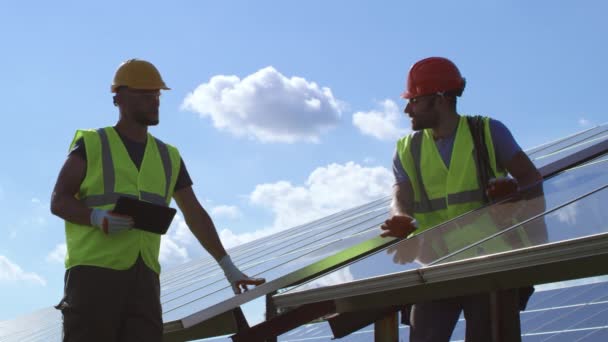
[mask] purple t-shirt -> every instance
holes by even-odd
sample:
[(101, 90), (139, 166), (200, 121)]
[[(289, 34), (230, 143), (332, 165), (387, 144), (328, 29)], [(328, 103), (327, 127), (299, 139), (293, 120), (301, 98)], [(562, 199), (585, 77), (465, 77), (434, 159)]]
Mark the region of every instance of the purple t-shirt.
[[(498, 166), (504, 169), (504, 167), (516, 154), (522, 150), (515, 140), (507, 127), (501, 121), (490, 119), (489, 125), (496, 156)], [(438, 150), (446, 166), (449, 167), (456, 133), (456, 130), (451, 136), (441, 139), (435, 141)], [(396, 184), (410, 180), (403, 167), (397, 151), (395, 151), (393, 162), (393, 171)]]

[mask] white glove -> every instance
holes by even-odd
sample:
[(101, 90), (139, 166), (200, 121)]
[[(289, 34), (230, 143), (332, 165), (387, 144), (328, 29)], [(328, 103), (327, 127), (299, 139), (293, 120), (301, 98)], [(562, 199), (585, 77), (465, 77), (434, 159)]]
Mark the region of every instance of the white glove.
[(246, 275), (241, 272), (234, 264), (231, 259), (229, 255), (225, 255), (225, 256), (221, 258), (218, 262), (231, 286), (235, 294), (241, 293), (239, 285), (244, 281), (250, 279)]
[(117, 214), (110, 211), (96, 208), (94, 208), (91, 213), (90, 218), (91, 225), (92, 225), (102, 230), (106, 234), (112, 234), (123, 231), (131, 229), (133, 225), (133, 219), (129, 216)]

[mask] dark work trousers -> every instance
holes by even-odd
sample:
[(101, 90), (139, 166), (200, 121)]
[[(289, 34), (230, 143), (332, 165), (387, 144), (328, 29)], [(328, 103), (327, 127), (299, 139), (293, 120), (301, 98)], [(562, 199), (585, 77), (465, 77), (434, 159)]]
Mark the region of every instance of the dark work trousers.
[(463, 310), (466, 322), (466, 342), (486, 342), (492, 340), (491, 327), (490, 299), (489, 294), (480, 294), (414, 304), (411, 309), (410, 318), (410, 342), (448, 342), (461, 313)]
[(162, 334), (163, 330), (159, 278), (157, 274), (146, 266), (140, 256), (135, 264), (128, 270), (118, 271), (105, 268), (90, 266), (75, 266), (66, 271), (65, 278), (65, 296), (57, 307), (63, 313), (63, 342), (137, 342), (142, 341), (151, 342), (162, 341)]

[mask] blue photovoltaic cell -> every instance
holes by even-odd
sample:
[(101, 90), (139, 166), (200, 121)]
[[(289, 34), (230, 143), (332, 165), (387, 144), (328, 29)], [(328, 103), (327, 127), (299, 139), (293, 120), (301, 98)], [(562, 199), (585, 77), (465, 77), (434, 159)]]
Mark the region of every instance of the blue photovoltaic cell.
[(522, 335), (522, 342), (571, 342), (575, 341), (580, 342), (605, 342), (608, 338), (608, 331), (607, 326), (603, 328), (578, 331), (566, 331), (555, 333), (546, 333), (535, 335)]
[(602, 282), (598, 283), (581, 286), (574, 286), (548, 291), (536, 291), (528, 303), (527, 308), (528, 311), (532, 311), (540, 308), (546, 308), (564, 306), (582, 303), (597, 302), (607, 301), (608, 297), (608, 282)]
[[(288, 333), (278, 336), (278, 342), (306, 342), (311, 341), (315, 342), (326, 341), (330, 341), (333, 337), (329, 324), (323, 322), (319, 323), (305, 325)], [(359, 342), (366, 342), (374, 340), (374, 325), (372, 324), (338, 340), (332, 340), (334, 341)], [(399, 325), (399, 332), (400, 336), (409, 336), (409, 327), (405, 325)]]
[[(522, 315), (521, 320), (522, 330), (528, 332), (556, 331), (570, 329), (590, 328), (599, 326), (591, 323), (597, 320), (591, 319), (598, 315), (606, 317), (606, 312), (608, 305), (604, 304), (584, 304), (573, 306), (555, 308), (544, 310), (539, 315), (536, 311), (529, 314), (534, 317), (527, 319), (526, 314)], [(599, 324), (600, 327), (606, 324)]]

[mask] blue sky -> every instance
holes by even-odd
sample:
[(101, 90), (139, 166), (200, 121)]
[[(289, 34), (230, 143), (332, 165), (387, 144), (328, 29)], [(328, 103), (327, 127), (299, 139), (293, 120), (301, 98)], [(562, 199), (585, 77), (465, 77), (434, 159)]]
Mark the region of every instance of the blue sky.
[[(399, 98), (410, 65), (427, 56), (444, 56), (453, 60), (467, 79), (467, 87), (459, 103), (459, 112), (490, 115), (504, 122), (525, 149), (606, 122), (604, 97), (608, 77), (605, 14), (608, 6), (602, 1), (310, 1), (302, 2), (289, 1), (187, 1), (173, 2), (145, 1), (91, 3), (72, 1), (23, 1), (0, 4), (1, 80), (4, 125), (0, 137), (5, 157), (0, 170), (0, 321), (55, 304), (62, 294), (64, 242), (63, 222), (49, 213), (50, 194), (75, 129), (114, 125), (117, 115), (109, 90), (115, 68), (124, 60), (135, 57), (154, 62), (171, 88), (161, 98), (161, 124), (150, 132), (179, 148), (194, 182), (195, 192), (213, 217), (227, 247), (388, 194), (392, 183), (391, 164), (396, 137), (409, 131), (409, 123), (401, 113), (404, 102)], [(167, 267), (204, 255), (201, 247), (194, 242), (180, 217), (163, 241), (162, 262)]]

